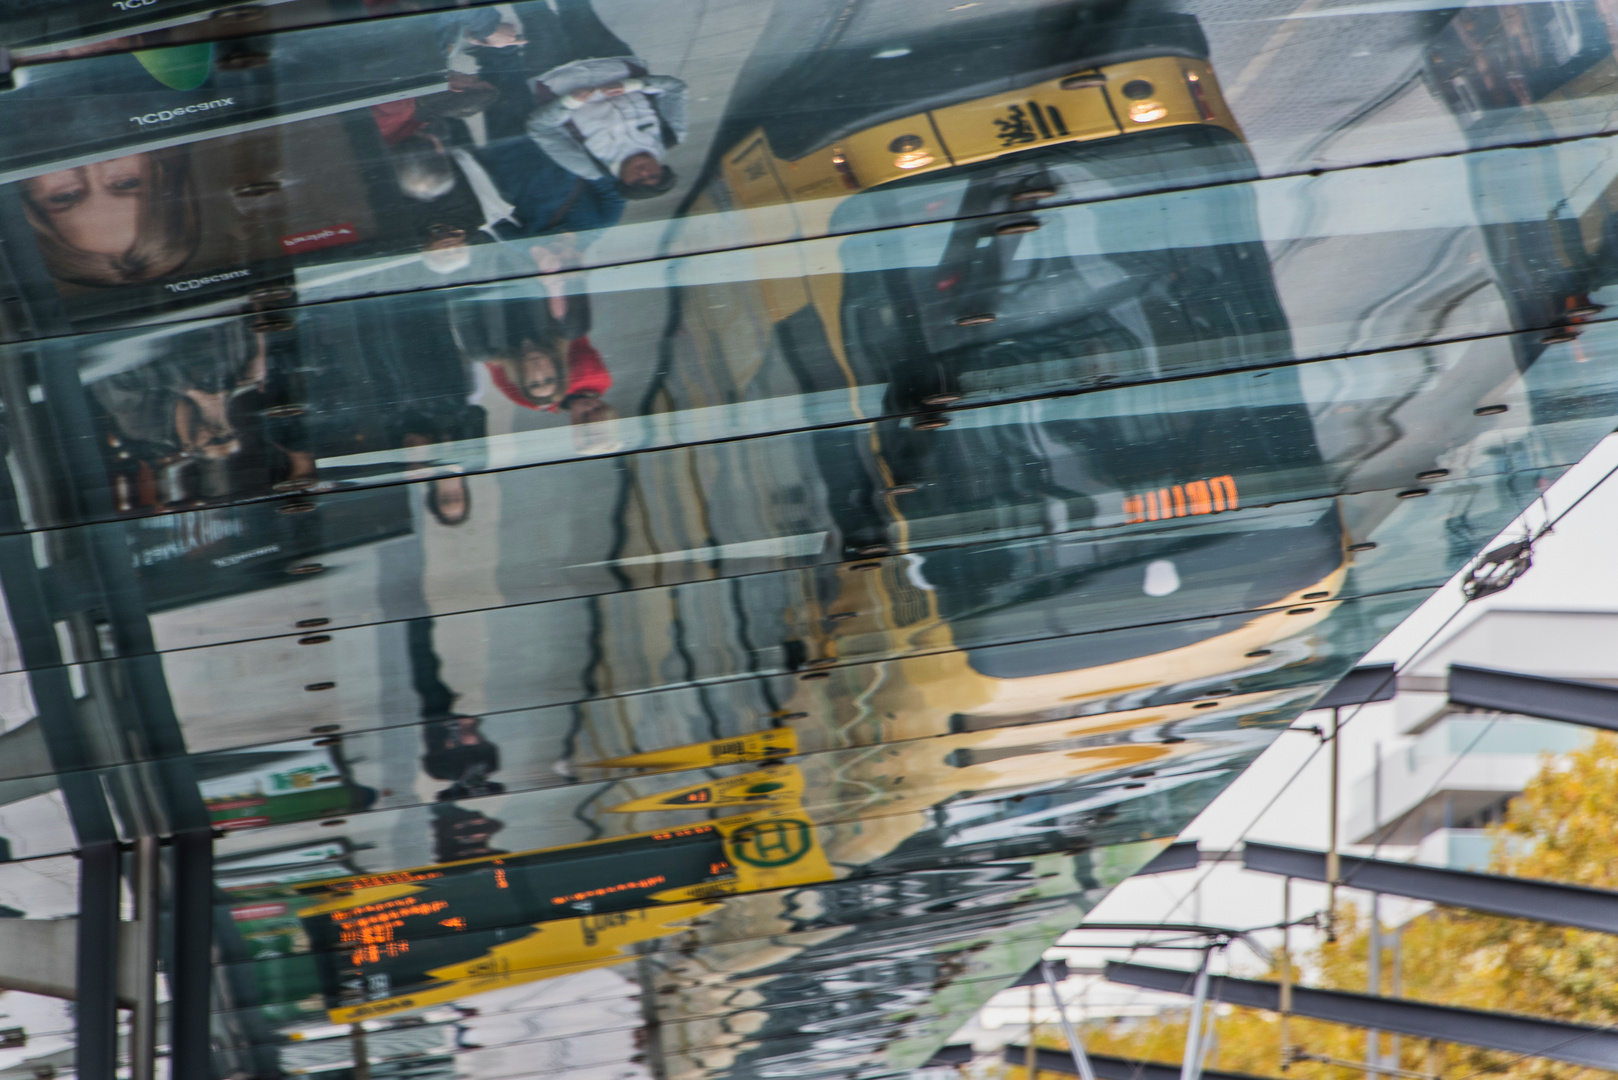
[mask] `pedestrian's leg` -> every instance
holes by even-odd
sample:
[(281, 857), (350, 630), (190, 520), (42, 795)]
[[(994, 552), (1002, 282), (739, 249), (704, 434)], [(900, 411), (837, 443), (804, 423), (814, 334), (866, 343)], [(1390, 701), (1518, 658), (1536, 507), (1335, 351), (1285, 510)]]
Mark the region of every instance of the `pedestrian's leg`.
[(583, 59), (634, 56), (632, 48), (609, 29), (596, 13), (590, 0), (556, 0), (562, 28), (568, 41), (569, 59)]
[(440, 679), (440, 661), (433, 644), (434, 621), (429, 618), (417, 618), (407, 622), (407, 639), (413, 686), (421, 702), (421, 716), (430, 720), (450, 717), (457, 694)]

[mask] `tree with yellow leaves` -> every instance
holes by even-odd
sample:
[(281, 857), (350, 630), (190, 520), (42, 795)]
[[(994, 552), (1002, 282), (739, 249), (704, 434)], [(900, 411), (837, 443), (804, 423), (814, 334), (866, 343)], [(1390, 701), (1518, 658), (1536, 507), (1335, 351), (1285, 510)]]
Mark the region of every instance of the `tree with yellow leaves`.
[[(1618, 1022), (1618, 936), (1438, 907), (1402, 927), (1399, 995), (1417, 1000), (1605, 1026)], [(1496, 829), (1492, 872), (1618, 890), (1618, 737), (1602, 733), (1583, 749), (1546, 761)], [(1401, 1039), (1399, 1067), (1452, 1080), (1469, 1080), (1484, 1074), (1518, 1080), (1595, 1080), (1605, 1074), (1569, 1064), (1407, 1038)], [(1216, 1008), (1215, 1043), (1207, 1068), (1281, 1077), (1280, 1017), (1271, 1012)], [(1147, 1021), (1092, 1025), (1082, 1034), (1091, 1052), (1177, 1064), (1184, 1044), (1187, 1017), (1182, 1013), (1166, 1013)], [(1370, 928), (1365, 916), (1350, 904), (1337, 913), (1337, 940), (1320, 944), (1302, 966), (1319, 986), (1364, 992), (1367, 988)], [(1294, 1017), (1289, 1023), (1291, 1044), (1313, 1054), (1351, 1062), (1366, 1059), (1366, 1031)], [(1354, 1080), (1365, 1071), (1307, 1061), (1294, 1063), (1284, 1074), (1290, 1080)], [(1394, 976), (1390, 930), (1383, 928), (1382, 994), (1393, 994)], [(1382, 1054), (1389, 1065), (1390, 1039), (1383, 1034)], [(1042, 1038), (1044, 1045), (1061, 1048), (1061, 1042)]]

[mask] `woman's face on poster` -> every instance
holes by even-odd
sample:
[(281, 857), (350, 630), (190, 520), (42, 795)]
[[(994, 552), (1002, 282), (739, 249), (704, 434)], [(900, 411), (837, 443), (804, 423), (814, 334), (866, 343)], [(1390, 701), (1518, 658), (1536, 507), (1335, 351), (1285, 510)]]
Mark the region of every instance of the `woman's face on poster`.
[(90, 254), (121, 255), (136, 245), (142, 197), (151, 181), (147, 154), (135, 155), (54, 172), (25, 181), (30, 200), (48, 217), (64, 244)]

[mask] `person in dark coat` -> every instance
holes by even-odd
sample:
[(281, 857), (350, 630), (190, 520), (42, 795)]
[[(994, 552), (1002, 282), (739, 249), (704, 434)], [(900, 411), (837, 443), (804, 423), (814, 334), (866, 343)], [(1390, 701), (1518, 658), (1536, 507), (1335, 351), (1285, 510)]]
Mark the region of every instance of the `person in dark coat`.
[(532, 237), (565, 233), (579, 234), (579, 247), (587, 245), (594, 232), (619, 223), (627, 203), (615, 180), (609, 177), (584, 178), (569, 171), (552, 160), (533, 140), (523, 135), (495, 141), (472, 152), (513, 207), (517, 218), (515, 236)]

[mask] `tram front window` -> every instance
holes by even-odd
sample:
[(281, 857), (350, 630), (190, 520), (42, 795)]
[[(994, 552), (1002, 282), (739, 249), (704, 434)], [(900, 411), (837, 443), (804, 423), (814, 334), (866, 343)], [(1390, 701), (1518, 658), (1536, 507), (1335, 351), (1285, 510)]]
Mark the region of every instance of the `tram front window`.
[[(1234, 180), (1251, 174), (1251, 161), (1238, 137), (1213, 126), (1185, 126), (1097, 142), (1055, 144), (936, 174), (897, 181), (848, 198), (833, 217), (833, 231), (851, 233), (842, 242), (844, 331), (854, 364), (893, 384), (900, 407), (917, 405), (930, 396), (1045, 382), (1048, 378), (1106, 381), (1169, 374), (1184, 368), (1285, 357), (1291, 344), (1262, 245), (1251, 191)], [(1063, 204), (1158, 188), (1196, 176), (1213, 183), (1172, 197), (1109, 203), (1105, 211)], [(884, 221), (944, 218), (954, 224), (905, 230), (879, 230)], [(1006, 213), (1027, 213), (1022, 229), (1008, 228)]]

